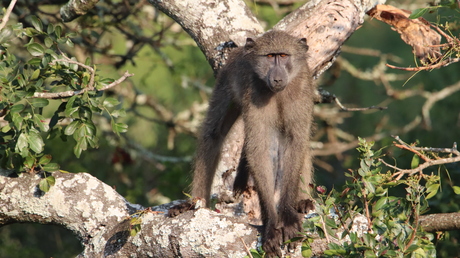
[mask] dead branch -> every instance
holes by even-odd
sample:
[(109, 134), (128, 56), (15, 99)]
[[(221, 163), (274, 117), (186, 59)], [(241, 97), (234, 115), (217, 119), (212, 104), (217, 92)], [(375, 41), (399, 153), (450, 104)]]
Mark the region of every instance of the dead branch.
[(431, 70), (443, 67), (445, 67), (451, 64), (456, 63), (460, 61), (460, 58), (448, 58), (436, 63), (430, 64), (424, 66), (414, 67), (400, 67), (388, 64), (385, 65), (389, 67), (389, 68), (401, 70), (410, 71), (418, 71)]
[[(396, 181), (400, 180), (404, 175), (412, 175), (417, 173), (421, 173), (425, 169), (432, 166), (460, 162), (460, 153), (457, 149), (439, 148), (426, 148), (428, 147), (419, 148), (409, 145), (401, 140), (398, 136), (392, 136), (401, 144), (395, 144), (396, 147), (410, 151), (417, 155), (425, 161), (424, 163), (420, 165), (413, 169), (401, 169), (396, 166), (389, 164), (382, 159), (378, 160), (387, 166), (396, 170), (397, 172), (392, 175)], [(442, 158), (432, 159), (418, 151), (421, 150), (432, 152), (440, 152), (452, 154), (456, 154), (456, 157), (448, 157)], [(454, 148), (456, 148), (456, 143), (454, 143)]]
[(434, 47), (432, 46), (440, 44), (441, 36), (430, 28), (430, 23), (421, 17), (414, 19), (409, 18), (411, 12), (388, 5), (377, 5), (368, 12), (367, 13), (368, 15), (392, 26), (392, 29), (398, 32), (401, 36), (402, 40), (412, 47), (414, 53), (418, 59), (422, 61), (422, 63), (436, 63), (440, 61), (442, 56), (439, 47)]

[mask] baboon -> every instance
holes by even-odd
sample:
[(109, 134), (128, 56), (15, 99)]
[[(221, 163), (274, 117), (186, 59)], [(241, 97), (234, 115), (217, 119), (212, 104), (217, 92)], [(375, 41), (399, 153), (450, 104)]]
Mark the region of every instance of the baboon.
[[(307, 62), (307, 47), (305, 38), (299, 39), (281, 31), (272, 30), (255, 39), (248, 38), (246, 44), (232, 52), (227, 63), (218, 74), (215, 88), (209, 103), (209, 109), (199, 137), (192, 187), (192, 196), (205, 198), (209, 206), (211, 187), (223, 142), (235, 121), (242, 115), (244, 126), (244, 145), (234, 187), (236, 193), (240, 193), (245, 189), (249, 175), (253, 178), (261, 206), (262, 220), (264, 226), (262, 246), (268, 257), (277, 256), (281, 257), (281, 244), (297, 235), (301, 230), (301, 217), (299, 212), (305, 212), (308, 204), (306, 191), (312, 177), (311, 158), (309, 142), (311, 133), (314, 89), (313, 80)], [(300, 182), (305, 182), (304, 187), (300, 187)]]

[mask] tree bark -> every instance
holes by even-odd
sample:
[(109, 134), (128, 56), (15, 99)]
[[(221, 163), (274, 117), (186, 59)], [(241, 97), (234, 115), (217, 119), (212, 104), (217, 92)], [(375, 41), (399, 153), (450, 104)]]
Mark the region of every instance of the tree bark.
[[(13, 223), (31, 222), (60, 225), (72, 231), (82, 242), (85, 250), (77, 257), (130, 257), (135, 254), (139, 257), (236, 257), (240, 258), (248, 255), (248, 250), (256, 247), (259, 227), (248, 224), (246, 217), (219, 213), (206, 209), (199, 209), (195, 211), (189, 211), (175, 218), (168, 218), (167, 213), (168, 208), (177, 204), (177, 201), (145, 210), (142, 206), (129, 203), (112, 188), (87, 173), (67, 173), (55, 172), (56, 183), (46, 194), (37, 188), (42, 177), (23, 173), (14, 178), (3, 171), (0, 175), (0, 226)], [(433, 214), (420, 217), (420, 227), (429, 232), (460, 229), (460, 212), (449, 214)], [(320, 255), (327, 247), (326, 240), (317, 239), (311, 244), (313, 254)], [(132, 227), (131, 218), (139, 218), (141, 229), (134, 237), (129, 234)], [(301, 257), (299, 249), (288, 254), (292, 257)]]
[(433, 214), (421, 216), (419, 221), (420, 225), (425, 231), (430, 232), (445, 231), (456, 230), (460, 230), (460, 212), (455, 213)]

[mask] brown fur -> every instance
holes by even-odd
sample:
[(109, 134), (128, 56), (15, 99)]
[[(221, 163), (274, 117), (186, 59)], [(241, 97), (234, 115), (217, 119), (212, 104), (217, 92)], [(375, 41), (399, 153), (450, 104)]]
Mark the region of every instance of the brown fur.
[[(209, 204), (211, 187), (223, 142), (232, 125), (239, 116), (243, 117), (245, 134), (243, 151), (234, 187), (236, 193), (241, 193), (245, 189), (249, 175), (253, 177), (260, 202), (264, 227), (263, 238), (263, 248), (269, 258), (275, 255), (281, 256), (280, 244), (296, 236), (301, 230), (301, 219), (297, 211), (305, 212), (310, 203), (306, 202), (308, 185), (311, 181), (312, 173), (311, 157), (309, 144), (312, 121), (314, 87), (311, 74), (307, 65), (306, 46), (304, 39), (300, 40), (280, 31), (271, 31), (254, 40), (248, 39), (246, 46), (233, 51), (226, 66), (221, 69), (210, 103), (210, 107), (199, 138), (192, 187), (192, 196), (205, 198)], [(277, 204), (274, 195), (279, 194), (279, 201)], [(299, 183), (304, 181), (302, 188)]]

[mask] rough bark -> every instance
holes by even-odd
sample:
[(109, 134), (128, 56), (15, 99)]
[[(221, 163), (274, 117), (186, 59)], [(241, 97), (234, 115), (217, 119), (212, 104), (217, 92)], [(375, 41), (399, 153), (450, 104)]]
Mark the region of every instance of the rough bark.
[(455, 230), (459, 230), (460, 228), (460, 213), (456, 213), (434, 214), (427, 215), (421, 216), (419, 222), (423, 229), (428, 232), (446, 231)]
[(247, 37), (253, 37), (263, 33), (263, 28), (244, 2), (240, 0), (219, 0), (215, 1), (199, 0), (149, 0), (153, 5), (176, 21), (196, 42), (206, 57), (212, 68), (216, 71), (221, 67), (224, 62), (226, 56), (218, 46), (224, 43), (232, 41), (238, 46), (243, 46)]
[(95, 5), (100, 1), (98, 0), (87, 0), (83, 1), (77, 0), (71, 0), (60, 9), (61, 19), (65, 22), (69, 22), (77, 18), (82, 15), (86, 14), (89, 10), (93, 9)]
[[(7, 176), (5, 172), (0, 174), (0, 226), (20, 222), (35, 222), (43, 224), (56, 224), (71, 230), (82, 242), (85, 250), (77, 257), (235, 257), (241, 258), (247, 255), (249, 249), (256, 248), (258, 228), (247, 223), (246, 217), (219, 213), (206, 209), (199, 209), (195, 211), (189, 211), (175, 218), (169, 218), (166, 213), (168, 208), (178, 203), (176, 202), (159, 206), (146, 210), (140, 205), (134, 205), (128, 202), (113, 189), (89, 174), (81, 173), (76, 174), (55, 172), (56, 184), (45, 194), (37, 188), (41, 178), (36, 175), (22, 174), (18, 177)], [(430, 232), (460, 229), (460, 212), (449, 214), (436, 214), (421, 216), (420, 223), (424, 230)], [(311, 244), (313, 253), (318, 256), (327, 248), (326, 240), (317, 239)], [(129, 219), (134, 217), (139, 217), (141, 221), (141, 230), (134, 236), (130, 236), (131, 223)], [(368, 223), (364, 216), (354, 218), (353, 224), (359, 225)], [(301, 257), (300, 251), (296, 250), (290, 257)], [(356, 226), (356, 228), (365, 230), (366, 226)]]
[[(60, 225), (72, 231), (81, 241), (84, 246), (84, 250), (78, 257), (235, 257), (244, 257), (247, 253), (248, 248), (256, 248), (258, 228), (248, 224), (244, 217), (221, 214), (205, 208), (187, 212), (175, 218), (168, 218), (167, 213), (168, 208), (176, 203), (158, 206), (145, 211), (143, 206), (130, 204), (112, 188), (87, 173), (67, 173), (55, 172), (56, 183), (46, 194), (37, 188), (42, 177), (24, 173), (17, 176), (12, 176), (3, 171), (0, 175), (0, 226), (13, 223), (26, 222), (31, 222)], [(130, 222), (132, 217), (139, 217), (141, 221), (141, 230), (134, 236), (130, 236), (130, 230), (132, 226)]]

